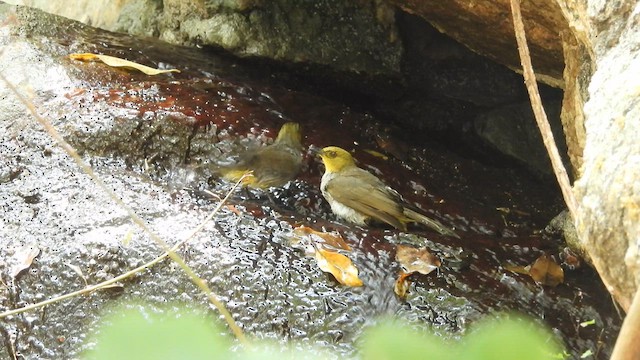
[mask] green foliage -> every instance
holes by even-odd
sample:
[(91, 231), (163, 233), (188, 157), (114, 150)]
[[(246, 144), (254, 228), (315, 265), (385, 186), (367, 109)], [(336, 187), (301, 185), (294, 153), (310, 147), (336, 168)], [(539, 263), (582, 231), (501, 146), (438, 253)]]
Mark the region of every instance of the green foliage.
[(519, 317), (512, 316), (507, 318), (493, 318), (479, 323), (473, 333), (469, 334), (464, 341), (465, 345), (462, 350), (462, 355), (458, 359), (481, 360), (509, 360), (513, 359), (530, 360), (553, 359), (555, 355), (563, 351), (556, 341), (555, 337), (550, 332), (529, 320)]
[[(242, 351), (230, 351), (230, 343), (213, 324), (214, 320), (196, 315), (173, 312), (145, 315), (140, 311), (126, 310), (106, 318), (96, 340), (97, 345), (94, 350), (86, 354), (86, 358), (99, 360), (106, 359), (228, 359), (233, 358), (241, 360), (309, 359), (330, 358), (328, 354), (318, 350), (304, 352), (291, 346), (287, 348), (264, 342), (254, 342), (252, 346)], [(510, 315), (478, 322), (461, 342), (447, 341), (429, 334), (418, 332), (405, 325), (394, 322), (386, 321), (366, 331), (360, 344), (361, 357), (368, 360), (415, 359), (431, 358), (441, 360), (451, 359), (486, 360), (516, 359), (523, 360), (555, 359), (564, 352), (551, 333), (530, 320)]]
[(452, 358), (450, 354), (451, 347), (442, 339), (426, 333), (421, 333), (404, 325), (389, 321), (380, 324), (368, 331), (364, 336), (361, 348), (362, 354), (362, 358), (367, 360), (420, 359), (424, 358), (428, 354), (428, 358), (442, 360)]
[(229, 359), (229, 341), (221, 336), (219, 331), (210, 319), (206, 319), (201, 316), (172, 312), (160, 314), (143, 315), (141, 311), (128, 309), (118, 312), (116, 315), (104, 318), (104, 324), (96, 339), (97, 343), (96, 348), (84, 357), (88, 359), (102, 360), (121, 359), (152, 360), (175, 359)]

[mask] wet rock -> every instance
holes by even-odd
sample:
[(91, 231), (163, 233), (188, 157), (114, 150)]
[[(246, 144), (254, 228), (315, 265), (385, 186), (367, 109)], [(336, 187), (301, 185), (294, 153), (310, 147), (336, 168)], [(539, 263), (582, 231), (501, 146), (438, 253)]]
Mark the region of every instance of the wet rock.
[(521, 75), (515, 73), (506, 67), (479, 55), (469, 49), (459, 42), (443, 34), (419, 16), (401, 12), (398, 16), (397, 22), (404, 47), (403, 72), (408, 86), (424, 97), (446, 97), (484, 107), (491, 107), (524, 100), (526, 96), (526, 92)]
[(588, 264), (592, 265), (592, 261), (589, 254), (582, 245), (578, 236), (573, 220), (567, 211), (564, 211), (554, 217), (545, 230), (552, 232), (556, 232), (561, 234), (570, 250), (579, 257), (578, 261), (583, 260)]
[[(500, 153), (507, 155), (518, 161), (542, 178), (553, 178), (554, 174), (536, 122), (529, 102), (501, 107), (481, 114), (474, 120), (474, 127), (477, 135), (490, 145), (498, 149)], [(548, 101), (544, 103), (547, 116), (551, 124), (560, 153), (566, 153), (566, 147), (559, 118), (561, 106), (559, 102)]]
[[(638, 251), (640, 228), (640, 219), (637, 205), (640, 200), (640, 169), (639, 165), (640, 151), (638, 144), (639, 124), (636, 120), (640, 115), (640, 105), (637, 98), (640, 81), (637, 75), (640, 70), (638, 62), (640, 35), (637, 24), (640, 19), (637, 9), (637, 2), (627, 1), (615, 3), (592, 1), (570, 2), (560, 1), (564, 14), (570, 20), (572, 32), (566, 36), (565, 44), (568, 52), (576, 56), (569, 65), (566, 77), (576, 79), (573, 90), (565, 102), (571, 106), (566, 109), (565, 127), (571, 129), (572, 141), (570, 148), (576, 162), (574, 166), (580, 170), (581, 175), (575, 184), (575, 192), (580, 207), (575, 219), (578, 235), (612, 294), (625, 309), (629, 307), (640, 282), (640, 255)], [(576, 155), (583, 148), (582, 158)]]
[(71, 7), (64, 1), (48, 1), (44, 2), (27, 0), (14, 2), (37, 7), (48, 12), (61, 15), (112, 31), (121, 31), (136, 35), (154, 36), (173, 44), (208, 46), (223, 48), (238, 56), (255, 56), (290, 62), (328, 65), (338, 71), (393, 75), (399, 72), (401, 47), (398, 41), (394, 21), (394, 9), (382, 1), (368, 1), (357, 4), (336, 0), (326, 0), (309, 3), (289, 0), (269, 1), (164, 1), (134, 0), (111, 3), (83, 2)]
[[(392, 0), (391, 2), (407, 12), (421, 16), (442, 32), (476, 52), (512, 69), (521, 69), (512, 25), (510, 4), (508, 0), (492, 1), (455, 1), (446, 3), (435, 1), (414, 1)], [(534, 68), (540, 81), (555, 86), (562, 86), (562, 72), (564, 67), (562, 43), (559, 34), (569, 28), (558, 3), (551, 0), (537, 0), (522, 3), (522, 11)]]

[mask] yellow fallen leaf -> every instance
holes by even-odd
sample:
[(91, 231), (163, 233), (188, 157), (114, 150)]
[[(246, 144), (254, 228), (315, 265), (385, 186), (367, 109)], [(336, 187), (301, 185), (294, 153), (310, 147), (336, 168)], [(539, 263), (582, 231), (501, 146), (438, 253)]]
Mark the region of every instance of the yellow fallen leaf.
[(394, 285), (394, 292), (399, 298), (403, 300), (406, 298), (411, 282), (408, 278), (410, 277), (412, 273), (410, 273), (400, 272), (400, 274)]
[(325, 272), (329, 272), (343, 285), (355, 287), (362, 286), (363, 282), (358, 278), (358, 269), (353, 264), (349, 258), (336, 252), (325, 250), (320, 248), (316, 248), (315, 255), (319, 268)]
[(137, 63), (116, 57), (106, 55), (87, 53), (77, 53), (69, 55), (70, 59), (84, 61), (101, 61), (107, 65), (113, 67), (118, 67), (137, 70), (148, 75), (155, 75), (172, 72), (181, 72), (177, 69), (156, 69)]
[(327, 247), (323, 245), (328, 245), (334, 248), (349, 251), (353, 249), (347, 244), (339, 233), (317, 231), (310, 227), (302, 225), (293, 230), (294, 235), (302, 237), (309, 235), (317, 236), (325, 242), (322, 243), (323, 247)]

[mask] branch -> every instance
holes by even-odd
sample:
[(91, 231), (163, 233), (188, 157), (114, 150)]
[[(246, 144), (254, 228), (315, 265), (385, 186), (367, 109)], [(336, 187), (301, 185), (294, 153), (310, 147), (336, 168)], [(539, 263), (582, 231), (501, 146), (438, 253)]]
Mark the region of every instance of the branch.
[(520, 0), (510, 0), (514, 25), (514, 29), (523, 71), (523, 75), (536, 121), (541, 133), (545, 147), (550, 158), (553, 170), (562, 192), (565, 203), (575, 224), (578, 205), (575, 196), (573, 192), (567, 172), (563, 164), (552, 133), (550, 125), (543, 107), (537, 85), (535, 74), (533, 70), (525, 33), (520, 7)]

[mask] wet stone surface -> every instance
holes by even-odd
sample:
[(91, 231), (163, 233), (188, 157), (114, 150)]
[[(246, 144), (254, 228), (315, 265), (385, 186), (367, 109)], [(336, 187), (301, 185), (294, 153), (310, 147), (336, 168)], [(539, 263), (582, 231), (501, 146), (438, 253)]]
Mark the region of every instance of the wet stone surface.
[[(303, 145), (337, 145), (353, 151), (361, 166), (376, 174), (431, 216), (456, 229), (461, 239), (448, 238), (417, 227), (406, 233), (384, 228), (362, 228), (337, 221), (318, 190), (322, 168), (307, 154), (302, 174), (283, 188), (265, 191), (237, 191), (227, 206), (178, 252), (207, 281), (249, 336), (329, 348), (340, 357), (357, 355), (355, 344), (363, 329), (383, 316), (395, 316), (443, 337), (458, 338), (480, 317), (497, 311), (514, 310), (531, 315), (550, 326), (575, 357), (590, 349), (604, 359), (609, 355), (621, 322), (596, 274), (588, 266), (565, 272), (565, 283), (554, 288), (537, 285), (529, 277), (505, 271), (503, 264), (528, 265), (545, 252), (557, 257), (564, 247), (558, 236), (540, 231), (563, 207), (556, 187), (541, 183), (517, 169), (491, 166), (472, 158), (462, 157), (437, 139), (384, 124), (375, 114), (353, 110), (348, 105), (271, 82), (272, 74), (259, 75), (228, 58), (208, 52), (101, 32), (59, 19), (1, 6), (1, 72), (22, 90), (108, 185), (169, 244), (185, 238), (209, 213), (232, 186), (216, 177), (216, 167), (233, 161), (245, 149), (271, 143), (282, 123), (292, 120), (303, 124)], [(2, 243), (0, 305), (3, 311), (57, 296), (114, 277), (163, 253), (108, 196), (90, 180), (2, 85), (0, 106), (8, 116), (0, 117), (0, 239)], [(92, 346), (91, 336), (101, 323), (99, 318), (120, 303), (144, 302), (159, 312), (162, 305), (182, 306), (218, 316), (178, 266), (167, 260), (113, 287), (6, 318), (0, 322), (0, 358), (19, 354), (26, 358), (73, 358)], [(291, 242), (292, 228), (301, 225), (340, 231), (353, 250), (351, 256), (365, 285), (359, 288), (346, 288), (318, 269), (314, 260)], [(396, 244), (425, 246), (443, 261), (439, 272), (416, 277), (405, 302), (397, 298), (392, 289), (400, 266), (394, 261)], [(155, 66), (180, 68), (182, 73), (152, 77), (107, 67), (103, 64), (70, 61), (65, 55), (77, 52), (98, 52)], [(13, 277), (10, 270), (19, 248), (36, 245), (41, 252), (30, 267)], [(596, 319), (596, 326), (581, 328), (579, 322)], [(387, 154), (385, 159), (366, 150)]]

